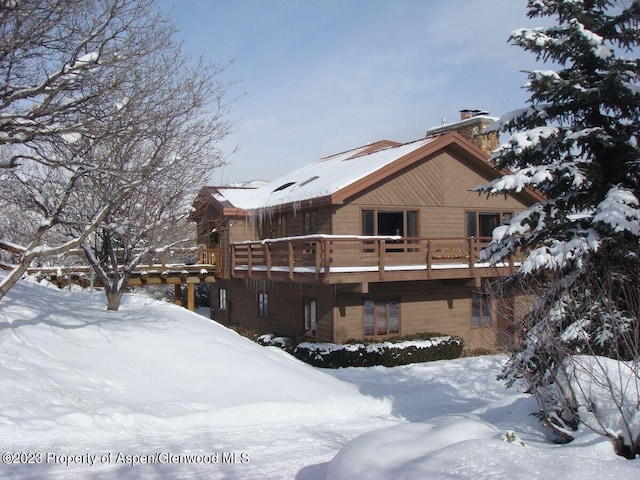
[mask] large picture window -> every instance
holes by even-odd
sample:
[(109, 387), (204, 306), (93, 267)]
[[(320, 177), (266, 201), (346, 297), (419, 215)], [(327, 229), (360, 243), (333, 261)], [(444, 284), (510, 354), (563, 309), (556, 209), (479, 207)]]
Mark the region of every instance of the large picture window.
[(362, 236), (374, 236), (376, 235), (385, 236), (419, 237), (418, 211), (410, 210), (395, 211), (389, 210), (362, 210), (361, 227)]
[(399, 301), (396, 299), (376, 299), (374, 300), (365, 300), (363, 305), (364, 311), (364, 336), (385, 336), (400, 333), (400, 316)]

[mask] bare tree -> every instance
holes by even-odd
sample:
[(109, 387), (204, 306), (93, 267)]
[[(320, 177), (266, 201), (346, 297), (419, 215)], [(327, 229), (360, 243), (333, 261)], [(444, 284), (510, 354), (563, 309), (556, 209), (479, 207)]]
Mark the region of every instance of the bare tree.
[[(192, 64), (189, 58), (183, 56), (179, 44), (165, 50), (162, 56), (156, 56), (134, 84), (118, 121), (126, 125), (136, 125), (131, 129), (118, 128), (118, 136), (105, 137), (100, 148), (92, 148), (93, 164), (113, 169), (113, 173), (98, 178), (84, 190), (77, 190), (79, 211), (92, 211), (103, 205), (110, 205), (108, 213), (93, 232), (83, 241), (81, 247), (105, 290), (109, 309), (117, 310), (129, 279), (136, 266), (153, 253), (190, 239), (180, 235), (184, 232), (181, 228), (190, 210), (191, 200), (203, 182), (224, 159), (215, 145), (229, 132), (230, 124), (225, 119), (227, 112), (223, 99), (227, 85), (218, 79), (222, 69), (200, 63)], [(111, 193), (124, 189), (128, 192), (125, 198), (114, 201)], [(80, 232), (71, 230), (71, 238), (77, 237)]]
[[(94, 241), (96, 228), (106, 232), (115, 224), (108, 219), (123, 218), (124, 205), (145, 190), (150, 193), (157, 191), (152, 185), (156, 175), (177, 179), (191, 156), (202, 179), (220, 157), (213, 144), (227, 133), (229, 126), (222, 118), (227, 108), (221, 103), (226, 86), (216, 79), (223, 69), (198, 63), (193, 66), (173, 38), (174, 27), (154, 10), (154, 0), (41, 0), (29, 2), (1, 2), (0, 7), (0, 32), (3, 36), (0, 59), (4, 80), (0, 86), (0, 170), (4, 170), (0, 192), (4, 205), (11, 204), (29, 213), (32, 228), (25, 236), (26, 250), (15, 269), (0, 284), (0, 298), (12, 287), (36, 257), (65, 251)], [(193, 181), (193, 176), (185, 175), (184, 181)]]

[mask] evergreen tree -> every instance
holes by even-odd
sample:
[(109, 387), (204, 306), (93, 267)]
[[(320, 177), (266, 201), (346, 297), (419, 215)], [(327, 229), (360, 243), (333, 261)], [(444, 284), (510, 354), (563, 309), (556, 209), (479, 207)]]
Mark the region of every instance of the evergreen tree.
[[(617, 452), (630, 458), (640, 453), (639, 371), (640, 343), (638, 324), (640, 313), (640, 58), (640, 0), (528, 0), (528, 17), (550, 17), (556, 21), (551, 27), (514, 30), (509, 41), (531, 52), (550, 69), (528, 72), (529, 107), (504, 116), (497, 127), (511, 134), (509, 141), (496, 152), (493, 159), (498, 167), (513, 172), (479, 189), (493, 194), (516, 192), (528, 187), (540, 190), (546, 197), (494, 231), (492, 243), (482, 254), (495, 262), (520, 250), (527, 251), (519, 273), (520, 285), (536, 286), (530, 292), (538, 299), (522, 325), (525, 336), (513, 351), (503, 376), (510, 382), (524, 380), (528, 389), (537, 396), (545, 420), (567, 440), (580, 423), (614, 439)], [(611, 380), (602, 385), (620, 410), (615, 426), (598, 417), (596, 401), (585, 394), (577, 379), (609, 377), (610, 364), (605, 361), (587, 362), (590, 368), (577, 375), (578, 353), (596, 360), (607, 356), (632, 367), (629, 372), (614, 374), (629, 381), (624, 390)]]
[(556, 16), (558, 26), (533, 29), (519, 29), (512, 33), (511, 42), (535, 54), (537, 59), (558, 66), (558, 70), (536, 70), (528, 73), (529, 81), (525, 86), (531, 93), (530, 106), (501, 118), (500, 128), (513, 134), (508, 142), (493, 156), (497, 166), (515, 172), (493, 182), (485, 189), (493, 193), (522, 190), (525, 186), (536, 187), (548, 198), (517, 216), (510, 224), (494, 232), (495, 242), (486, 253), (497, 259), (513, 252), (520, 246), (531, 250), (523, 269), (579, 267), (584, 254), (598, 250), (604, 240), (611, 237), (625, 237), (637, 245), (640, 189), (640, 59), (636, 58), (640, 44), (640, 0), (622, 8), (625, 2), (606, 0), (530, 0), (528, 17)]

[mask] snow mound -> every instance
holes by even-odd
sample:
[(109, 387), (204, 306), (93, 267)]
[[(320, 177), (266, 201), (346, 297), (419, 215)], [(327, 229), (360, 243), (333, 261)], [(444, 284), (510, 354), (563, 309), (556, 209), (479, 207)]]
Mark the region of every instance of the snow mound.
[[(475, 439), (489, 440), (499, 437), (499, 431), (493, 426), (470, 415), (453, 415), (439, 417), (428, 423), (411, 423), (366, 433), (350, 442), (338, 453), (329, 466), (327, 480), (357, 479), (364, 480), (381, 480), (395, 478), (413, 478), (404, 476), (407, 470), (412, 470), (411, 465), (425, 462), (432, 453), (449, 448), (453, 445)], [(424, 468), (420, 468), (418, 474), (424, 475)]]
[(162, 430), (170, 432), (198, 428), (247, 425), (289, 421), (295, 418), (320, 418), (324, 415), (348, 416), (364, 409), (385, 415), (391, 409), (385, 400), (375, 400), (360, 394), (356, 387), (300, 362), (280, 350), (265, 348), (212, 321), (177, 306), (134, 295), (126, 296), (119, 312), (106, 311), (103, 293), (63, 292), (21, 282), (0, 303), (0, 412), (0, 437), (14, 439), (53, 438), (98, 430), (115, 434)]

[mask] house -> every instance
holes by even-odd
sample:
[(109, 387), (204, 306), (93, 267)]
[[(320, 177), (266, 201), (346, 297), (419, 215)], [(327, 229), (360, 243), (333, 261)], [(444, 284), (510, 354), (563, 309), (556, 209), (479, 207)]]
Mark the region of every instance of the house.
[(502, 175), (488, 161), (488, 151), (497, 147), (497, 134), (488, 138), (483, 131), (494, 119), (479, 111), (463, 111), (461, 121), (430, 130), (425, 137), (405, 144), (385, 140), (322, 158), (258, 188), (222, 187), (203, 187), (195, 201), (191, 220), (197, 222), (198, 242), (210, 248), (219, 249), (219, 279), (212, 287), (212, 318), (226, 325), (247, 327), (262, 333), (305, 335), (324, 341), (341, 343), (351, 339), (380, 338), (423, 332), (435, 332), (461, 336), (468, 351), (494, 350), (500, 346), (518, 301), (517, 295), (508, 308), (497, 309), (486, 290), (492, 279), (514, 272), (516, 258), (497, 266), (479, 262), (478, 253), (489, 240), (493, 229), (541, 198), (535, 191), (524, 191), (519, 194), (488, 197), (472, 189)]

